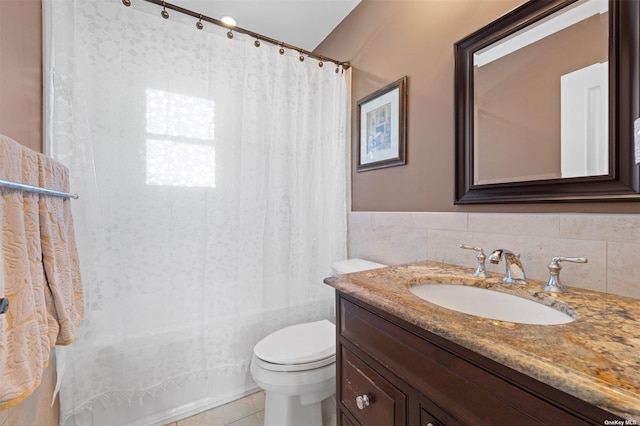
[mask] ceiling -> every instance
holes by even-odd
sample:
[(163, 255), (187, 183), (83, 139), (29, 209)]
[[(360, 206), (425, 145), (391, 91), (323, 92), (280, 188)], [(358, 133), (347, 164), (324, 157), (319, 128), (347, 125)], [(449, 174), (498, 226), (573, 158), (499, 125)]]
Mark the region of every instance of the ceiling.
[(237, 26), (294, 46), (313, 51), (340, 22), (356, 7), (360, 0), (168, 0), (168, 2), (212, 18), (219, 19), (223, 16), (230, 16), (237, 20)]

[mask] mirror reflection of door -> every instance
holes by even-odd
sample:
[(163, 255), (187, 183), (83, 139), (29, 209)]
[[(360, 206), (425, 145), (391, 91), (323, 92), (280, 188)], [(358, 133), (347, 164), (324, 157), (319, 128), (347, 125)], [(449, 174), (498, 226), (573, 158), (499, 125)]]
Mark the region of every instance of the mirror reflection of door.
[(608, 62), (592, 65), (561, 76), (561, 171), (562, 177), (576, 177), (600, 175), (607, 175), (608, 169)]
[[(531, 181), (608, 174), (608, 112), (607, 69), (609, 38), (608, 0), (580, 0), (555, 13), (474, 53), (473, 57), (474, 69), (474, 184), (484, 184)], [(586, 81), (581, 71), (599, 82), (595, 85)]]

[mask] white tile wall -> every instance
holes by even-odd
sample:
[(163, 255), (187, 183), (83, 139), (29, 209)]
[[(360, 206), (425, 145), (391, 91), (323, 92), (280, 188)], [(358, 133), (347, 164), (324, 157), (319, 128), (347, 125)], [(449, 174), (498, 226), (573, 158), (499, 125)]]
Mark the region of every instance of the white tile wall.
[[(545, 214), (473, 213), (351, 212), (349, 218), (349, 256), (363, 258), (391, 265), (414, 262), (427, 259), (474, 267), (476, 263), (474, 251), (459, 249), (461, 243), (484, 247), (486, 254), (497, 248), (505, 248), (521, 254), (521, 259), (528, 277), (543, 281), (548, 279), (547, 265), (553, 256), (585, 257), (589, 260), (587, 264), (562, 263), (561, 281), (566, 285), (636, 298), (640, 298), (640, 215), (627, 215), (552, 213)], [(504, 274), (504, 264), (494, 265), (487, 262), (487, 269), (498, 274)]]

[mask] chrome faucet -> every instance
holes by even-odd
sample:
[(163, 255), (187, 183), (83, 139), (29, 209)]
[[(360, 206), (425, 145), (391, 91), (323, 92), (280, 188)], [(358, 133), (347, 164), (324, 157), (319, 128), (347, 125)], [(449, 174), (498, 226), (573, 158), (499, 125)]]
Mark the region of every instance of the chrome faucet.
[(550, 277), (547, 283), (543, 288), (544, 291), (553, 292), (559, 292), (563, 293), (568, 291), (566, 288), (560, 281), (559, 273), (562, 268), (558, 262), (567, 261), (577, 263), (587, 263), (588, 259), (584, 257), (568, 257), (554, 256), (548, 266)]
[(460, 244), (459, 248), (471, 250), (475, 250), (477, 254), (476, 256), (477, 262), (476, 270), (472, 275), (475, 277), (484, 278), (488, 278), (492, 275), (486, 271), (485, 264), (486, 255), (481, 247), (475, 247), (470, 245), (464, 244)]
[(489, 261), (494, 264), (498, 264), (503, 256), (506, 264), (506, 272), (505, 276), (502, 280), (503, 282), (511, 284), (527, 284), (524, 269), (519, 258), (520, 255), (505, 249), (497, 249), (490, 254), (488, 258)]

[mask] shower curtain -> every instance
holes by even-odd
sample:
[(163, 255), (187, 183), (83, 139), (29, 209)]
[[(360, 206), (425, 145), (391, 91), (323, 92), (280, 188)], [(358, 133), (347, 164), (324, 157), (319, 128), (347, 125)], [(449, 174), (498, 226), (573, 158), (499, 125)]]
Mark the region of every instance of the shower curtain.
[[(333, 317), (333, 291), (322, 283), (332, 263), (346, 257), (346, 224), (348, 171), (348, 75), (329, 62), (322, 67), (314, 60), (299, 61), (297, 52), (278, 53), (278, 46), (254, 45), (254, 40), (240, 34), (228, 39), (226, 29), (210, 25), (197, 30), (194, 19), (172, 12), (169, 19), (162, 19), (160, 7), (138, 0), (128, 7), (115, 0), (45, 0), (46, 148), (49, 154), (70, 167), (72, 191), (81, 194), (73, 205), (85, 291), (86, 314), (73, 345), (59, 359), (63, 424), (100, 424), (96, 412), (107, 407), (110, 424), (146, 423), (127, 411), (142, 404), (161, 424), (160, 411), (170, 412), (179, 399), (164, 393), (171, 392), (193, 399), (189, 386), (206, 383), (202, 397), (237, 394), (251, 387), (248, 369), (254, 344), (270, 332), (287, 325)], [(232, 377), (241, 377), (235, 390)]]

